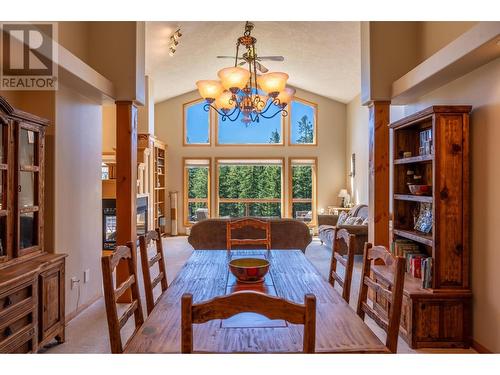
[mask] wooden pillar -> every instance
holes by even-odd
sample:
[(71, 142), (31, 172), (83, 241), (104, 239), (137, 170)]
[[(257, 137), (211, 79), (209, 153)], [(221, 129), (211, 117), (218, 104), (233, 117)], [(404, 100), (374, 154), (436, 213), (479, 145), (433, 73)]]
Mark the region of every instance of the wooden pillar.
[(390, 101), (372, 101), (369, 105), (369, 240), (372, 244), (377, 245), (389, 246), (389, 170), (389, 129)]
[[(135, 242), (137, 237), (136, 230), (137, 165), (137, 109), (133, 102), (129, 101), (116, 101), (116, 209), (117, 231), (117, 245), (124, 245), (129, 241)], [(128, 278), (129, 274), (126, 262), (122, 262), (117, 266), (116, 277), (116, 286)], [(119, 302), (131, 302), (131, 295), (130, 289), (119, 298)], [(132, 256), (136, 258), (136, 252), (132, 252)]]

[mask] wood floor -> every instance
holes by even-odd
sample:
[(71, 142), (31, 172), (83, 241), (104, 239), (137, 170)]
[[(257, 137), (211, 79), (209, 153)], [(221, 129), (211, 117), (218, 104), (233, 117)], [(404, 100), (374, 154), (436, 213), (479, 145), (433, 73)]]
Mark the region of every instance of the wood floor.
[[(93, 304), (68, 323), (66, 330), (66, 343), (59, 345), (53, 345), (42, 350), (45, 353), (110, 353), (106, 316), (103, 297)], [(187, 237), (173, 237), (164, 239), (164, 251), (167, 263), (167, 273), (169, 283), (173, 280), (193, 251), (187, 241)], [(314, 239), (306, 251), (306, 256), (322, 275), (326, 278), (328, 274), (330, 258), (330, 252), (327, 247), (322, 245), (318, 239)], [(437, 349), (413, 350), (401, 339), (399, 339), (398, 348), (398, 353), (476, 353), (472, 349), (468, 350), (441, 350)], [(357, 258), (355, 264), (351, 292), (350, 305), (355, 308), (357, 301), (361, 260)], [(385, 333), (374, 323), (366, 319), (367, 323), (380, 338), (385, 340)], [(144, 310), (146, 305), (144, 298), (143, 284), (141, 277), (142, 273), (139, 264), (138, 276)], [(124, 339), (133, 331), (133, 323), (131, 319), (130, 325), (123, 329)]]

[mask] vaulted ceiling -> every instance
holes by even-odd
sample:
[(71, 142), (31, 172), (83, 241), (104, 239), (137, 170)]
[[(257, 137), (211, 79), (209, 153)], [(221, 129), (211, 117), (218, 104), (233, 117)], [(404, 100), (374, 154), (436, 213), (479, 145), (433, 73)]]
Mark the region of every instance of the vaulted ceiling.
[[(255, 29), (251, 34), (257, 38), (256, 48), (258, 55), (284, 55), (285, 62), (276, 62), (266, 61), (265, 66), (271, 71), (282, 71), (288, 73), (290, 77), (288, 83), (293, 86), (345, 103), (353, 99), (360, 92), (360, 22), (255, 22)], [(244, 32), (244, 21), (236, 22), (146, 22), (146, 72), (153, 78), (155, 102), (159, 102), (196, 89), (195, 82), (201, 79), (217, 79), (217, 71), (234, 63), (228, 59), (216, 59), (217, 55), (234, 55), (236, 40)], [(183, 35), (173, 57), (168, 55), (169, 37), (179, 26)]]

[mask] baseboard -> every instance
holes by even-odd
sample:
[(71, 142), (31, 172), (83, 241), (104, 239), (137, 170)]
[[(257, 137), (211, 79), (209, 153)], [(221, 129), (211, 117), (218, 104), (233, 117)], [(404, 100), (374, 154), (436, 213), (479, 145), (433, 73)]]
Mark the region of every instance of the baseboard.
[(66, 315), (66, 319), (65, 324), (66, 325), (73, 319), (75, 318), (102, 297), (102, 295), (97, 295), (86, 303), (82, 305), (77, 309), (70, 313)]
[(472, 348), (481, 354), (492, 354), (494, 353), (476, 341), (474, 340), (472, 340)]

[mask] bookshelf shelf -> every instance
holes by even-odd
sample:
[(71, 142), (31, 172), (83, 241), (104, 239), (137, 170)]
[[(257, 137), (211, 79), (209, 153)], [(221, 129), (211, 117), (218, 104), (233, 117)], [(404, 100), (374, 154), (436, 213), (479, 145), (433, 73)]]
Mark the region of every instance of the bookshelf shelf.
[(406, 194), (394, 194), (394, 198), (395, 200), (408, 201), (415, 202), (432, 203), (433, 201), (433, 197), (431, 196), (422, 196)]
[[(395, 253), (404, 256), (409, 264), (408, 270), (415, 274), (425, 275), (425, 280), (413, 276), (410, 272), (406, 273), (400, 331), (401, 335), (412, 348), (438, 347), (466, 347), (470, 345), (471, 316), (470, 261), (468, 228), (469, 206), (468, 196), (469, 188), (469, 118), (470, 106), (433, 106), (389, 125), (393, 132), (393, 155), (402, 155), (406, 153), (419, 156), (395, 159), (392, 165), (392, 178), (393, 204), (391, 237)], [(433, 196), (417, 196), (409, 193), (408, 184), (432, 185)], [(387, 309), (388, 304), (380, 301), (381, 297), (375, 296), (378, 308)], [(380, 270), (380, 277), (390, 285), (392, 279)], [(421, 225), (421, 230), (432, 228), (429, 235), (415, 229)], [(460, 319), (443, 319), (444, 316), (460, 316)], [(446, 199), (440, 199), (440, 191), (446, 191)], [(424, 281), (429, 288), (423, 288)]]
[(408, 230), (394, 229), (392, 233), (398, 236), (403, 237), (428, 246), (433, 246), (434, 242), (432, 236), (432, 234), (427, 234), (418, 232), (414, 230)]
[(396, 165), (407, 164), (423, 162), (428, 162), (433, 160), (434, 159), (434, 155), (430, 154), (431, 155), (423, 155), (419, 156), (396, 159), (395, 158), (394, 163)]

